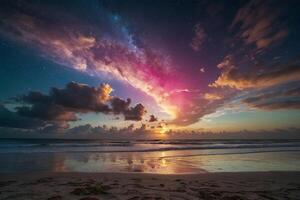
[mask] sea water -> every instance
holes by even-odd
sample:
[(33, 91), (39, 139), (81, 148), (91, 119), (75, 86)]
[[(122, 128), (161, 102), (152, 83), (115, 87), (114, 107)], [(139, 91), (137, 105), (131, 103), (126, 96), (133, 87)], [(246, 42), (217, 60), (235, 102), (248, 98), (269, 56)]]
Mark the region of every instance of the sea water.
[(123, 140), (81, 140), (59, 139), (0, 139), (0, 173), (22, 172), (112, 172), (159, 173), (164, 174), (222, 172), (265, 171), (300, 171), (300, 140), (133, 140), (129, 141)]

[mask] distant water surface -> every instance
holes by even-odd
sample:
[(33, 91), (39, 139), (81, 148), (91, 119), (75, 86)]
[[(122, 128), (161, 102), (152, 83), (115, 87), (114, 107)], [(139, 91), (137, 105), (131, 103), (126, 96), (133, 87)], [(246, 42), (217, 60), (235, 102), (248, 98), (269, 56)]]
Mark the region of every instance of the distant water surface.
[(98, 140), (33, 139), (0, 139), (0, 156), (1, 162), (0, 169), (0, 173), (19, 172), (47, 171), (64, 172), (137, 172), (169, 174), (174, 173), (195, 173), (218, 172), (255, 171), (300, 171), (300, 140), (140, 140), (136, 141)]

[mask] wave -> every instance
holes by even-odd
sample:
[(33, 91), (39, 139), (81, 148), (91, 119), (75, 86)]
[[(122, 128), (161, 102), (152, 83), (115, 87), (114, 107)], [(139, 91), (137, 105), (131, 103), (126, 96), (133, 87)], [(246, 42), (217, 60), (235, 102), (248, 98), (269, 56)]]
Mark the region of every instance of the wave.
[(0, 144), (0, 149), (3, 148), (10, 148), (8, 147), (16, 148), (37, 147), (104, 147), (109, 146), (107, 147), (120, 146), (132, 146), (132, 144), (128, 143), (101, 143), (103, 144), (95, 143), (57, 143), (43, 143), (41, 144)]
[(190, 154), (179, 155), (165, 156), (161, 156), (160, 159), (176, 158), (189, 157), (193, 157), (209, 155), (220, 155), (243, 154), (247, 154), (264, 153), (281, 152), (300, 152), (300, 148), (298, 149), (265, 149), (257, 150), (255, 151), (251, 150), (239, 152), (225, 152), (219, 153), (221, 152), (216, 153), (212, 152), (208, 153)]
[(196, 145), (194, 144), (156, 144), (136, 142), (128, 143), (113, 143), (109, 142), (101, 143), (53, 143), (31, 144), (0, 144), (0, 153), (29, 153), (38, 152), (42, 153), (51, 152), (96, 152), (100, 153), (133, 152), (146, 152), (169, 151), (174, 151), (197, 150), (234, 150), (238, 152), (244, 149), (251, 149), (251, 151), (268, 150), (276, 148), (276, 151), (284, 151), (288, 149), (300, 150), (300, 142), (291, 142), (273, 143), (269, 142), (253, 143), (245, 142), (241, 143), (235, 142), (222, 142), (208, 142)]

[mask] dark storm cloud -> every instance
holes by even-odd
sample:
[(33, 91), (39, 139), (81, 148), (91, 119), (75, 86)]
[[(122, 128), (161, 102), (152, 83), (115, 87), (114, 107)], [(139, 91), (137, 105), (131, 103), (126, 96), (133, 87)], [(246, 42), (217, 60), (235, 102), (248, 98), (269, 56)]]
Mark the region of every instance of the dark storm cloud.
[(87, 85), (74, 82), (69, 82), (64, 89), (54, 88), (56, 87), (51, 88), (49, 94), (44, 94), (40, 92), (30, 92), (26, 95), (23, 95), (14, 99), (15, 102), (21, 105), (15, 107), (16, 112), (12, 112), (8, 110), (3, 106), (1, 106), (0, 126), (11, 127), (15, 127), (17, 128), (22, 127), (27, 128), (42, 127), (46, 125), (47, 129), (68, 127), (68, 122), (79, 120), (76, 115), (78, 113), (84, 113), (91, 112), (109, 114), (119, 114), (123, 115), (125, 120), (141, 121), (146, 111), (145, 107), (141, 104), (138, 104), (132, 107), (130, 106), (131, 102), (131, 98), (126, 101), (110, 95), (112, 88), (107, 84), (102, 84), (97, 87), (92, 87)]
[(114, 114), (119, 114), (124, 113), (125, 110), (128, 110), (131, 103), (131, 99), (128, 98), (126, 101), (122, 99), (118, 98), (117, 99), (116, 97), (111, 100), (111, 104), (112, 110)]
[(117, 97), (113, 97), (111, 101), (111, 109), (114, 114), (123, 114), (126, 120), (140, 121), (146, 112), (146, 111), (145, 107), (141, 104), (137, 104), (136, 106), (132, 107), (130, 107), (131, 101), (132, 100), (128, 98), (126, 101)]
[(145, 107), (141, 104), (139, 102), (139, 104), (124, 111), (123, 116), (124, 114), (125, 120), (141, 121), (142, 119), (142, 118), (146, 112), (146, 111)]
[(31, 91), (26, 95), (24, 95), (19, 98), (16, 98), (17, 101), (21, 100), (27, 103), (49, 103), (51, 102), (51, 98), (49, 96), (45, 95), (40, 92), (35, 91)]
[(71, 82), (66, 85), (66, 87), (62, 89), (52, 87), (48, 95), (38, 92), (31, 92), (16, 99), (17, 102), (23, 103), (29, 105), (16, 106), (17, 114), (25, 117), (34, 118), (47, 121), (56, 121), (65, 122), (74, 121), (78, 120), (75, 113), (98, 112), (107, 113), (111, 111), (107, 103), (111, 97), (110, 98), (110, 93), (113, 89), (107, 84), (102, 84), (98, 87), (90, 87), (90, 86), (74, 82)]
[(112, 89), (110, 85), (106, 84), (102, 84), (97, 87), (92, 87), (87, 85), (74, 82), (69, 82), (64, 89), (55, 88), (55, 87), (50, 89), (49, 96), (38, 92), (30, 92), (27, 96), (26, 94), (17, 99), (25, 103), (31, 104), (30, 108), (26, 106), (17, 107), (17, 111), (20, 115), (48, 120), (69, 121), (77, 120), (75, 113), (97, 112), (108, 114), (122, 114), (125, 118), (125, 120), (131, 120), (140, 121), (145, 113), (146, 111), (142, 104), (138, 104), (133, 107), (130, 107), (131, 99), (124, 100), (110, 95)]
[(87, 85), (81, 84), (74, 82), (69, 82), (64, 89), (52, 88), (49, 95), (55, 104), (60, 105), (64, 107), (76, 110), (80, 112), (89, 112), (89, 111), (106, 113), (110, 111), (109, 107), (107, 103), (110, 99), (110, 93), (113, 89), (107, 84), (102, 84), (98, 87), (91, 87)]
[(91, 111), (96, 112), (101, 112), (105, 113), (110, 111), (109, 107), (106, 104), (109, 99), (110, 101), (110, 93), (113, 89), (107, 84), (102, 84), (98, 87), (91, 87), (87, 85), (74, 82), (69, 82), (64, 89), (60, 89), (54, 87), (50, 89), (49, 95), (46, 95), (40, 92), (33, 91), (16, 99), (18, 101), (22, 101), (22, 102), (34, 105), (38, 105), (40, 104), (52, 106), (53, 105), (58, 106), (53, 110), (71, 109), (75, 111), (78, 110), (78, 112), (87, 112)]
[(149, 123), (150, 122), (155, 122), (159, 120), (154, 116), (154, 115), (150, 115)]
[(44, 121), (36, 119), (20, 116), (14, 112), (11, 111), (6, 108), (2, 105), (0, 105), (0, 127), (20, 128), (27, 129), (28, 129), (40, 127), (45, 125)]
[(34, 118), (47, 121), (76, 121), (77, 119), (75, 112), (71, 111), (64, 107), (59, 105), (43, 103), (39, 103), (37, 104), (33, 104), (30, 106), (28, 106), (16, 107), (17, 113), (18, 114), (25, 117)]

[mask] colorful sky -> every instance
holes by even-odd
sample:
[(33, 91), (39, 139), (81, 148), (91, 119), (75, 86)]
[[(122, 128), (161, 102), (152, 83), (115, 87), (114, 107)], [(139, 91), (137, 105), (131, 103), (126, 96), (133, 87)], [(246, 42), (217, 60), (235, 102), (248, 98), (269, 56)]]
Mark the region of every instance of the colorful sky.
[(226, 0), (222, 1), (146, 0), (131, 0), (119, 1), (115, 0), (61, 1), (8, 1), (2, 0), (0, 8), (0, 125), (2, 130), (55, 132), (85, 129), (119, 131), (145, 131), (157, 133), (171, 132), (224, 131), (292, 129), (300, 129), (300, 37), (300, 1), (268, 1), (264, 0), (244, 1)]

